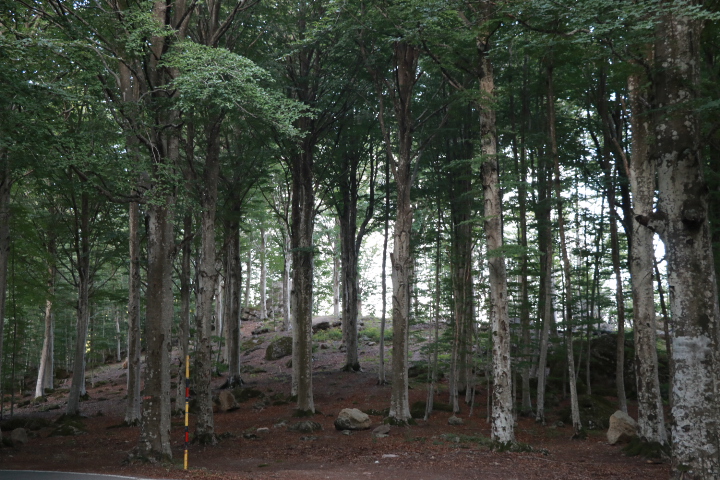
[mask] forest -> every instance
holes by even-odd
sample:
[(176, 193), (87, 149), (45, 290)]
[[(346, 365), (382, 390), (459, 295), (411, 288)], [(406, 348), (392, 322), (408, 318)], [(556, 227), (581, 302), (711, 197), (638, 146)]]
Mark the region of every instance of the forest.
[[(211, 446), (219, 442), (214, 409), (218, 377), (226, 388), (241, 389), (248, 378), (243, 363), (252, 346), (242, 326), (251, 321), (291, 339), (290, 382), (283, 386), (297, 416), (317, 414), (313, 377), (319, 333), (338, 342), (343, 376), (371, 372), (385, 393), (385, 423), (398, 427), (416, 423), (411, 410), (409, 372), (422, 363), (427, 380), (426, 421), (439, 392), (456, 414), (472, 406), (477, 388), (487, 383), (492, 447), (503, 451), (516, 445), (517, 418), (528, 417), (545, 426), (549, 397), (567, 400), (573, 438), (583, 442), (591, 428), (581, 417), (581, 398), (602, 395), (618, 410), (636, 412), (638, 442), (669, 461), (671, 479), (720, 479), (720, 312), (715, 271), (720, 237), (720, 114), (720, 4), (712, 0), (334, 0), (265, 2), (258, 0), (0, 0), (0, 419), (11, 417), (24, 398), (41, 399), (66, 387), (65, 415), (79, 415), (96, 367), (120, 361), (127, 375), (124, 423), (138, 427), (136, 457), (156, 462), (172, 459), (171, 418), (184, 407), (186, 358), (192, 373), (194, 443)], [(605, 382), (597, 380), (596, 351), (604, 341), (614, 370)], [(370, 334), (377, 361), (361, 362)]]

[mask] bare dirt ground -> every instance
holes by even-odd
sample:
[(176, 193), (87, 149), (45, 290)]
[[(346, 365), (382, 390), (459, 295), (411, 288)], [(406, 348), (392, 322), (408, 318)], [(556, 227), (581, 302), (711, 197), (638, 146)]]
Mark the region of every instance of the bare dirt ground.
[[(309, 434), (290, 431), (286, 427), (304, 419), (293, 418), (294, 404), (283, 402), (290, 390), (290, 369), (286, 366), (288, 357), (273, 361), (264, 360), (265, 347), (278, 332), (257, 336), (260, 347), (244, 356), (246, 388), (256, 389), (264, 395), (241, 402), (236, 410), (215, 414), (215, 426), (222, 439), (217, 446), (190, 445), (188, 471), (182, 469), (184, 420), (182, 416), (173, 417), (172, 430), (173, 462), (166, 465), (128, 464), (124, 461), (139, 439), (139, 427), (117, 427), (123, 420), (126, 375), (120, 364), (105, 365), (93, 372), (94, 387), (88, 389), (89, 399), (82, 404), (84, 433), (73, 436), (50, 436), (54, 426), (46, 426), (35, 431), (26, 446), (0, 448), (0, 469), (58, 470), (175, 479), (361, 479), (381, 477), (394, 479), (425, 480), (461, 478), (491, 480), (532, 479), (654, 479), (669, 478), (669, 464), (624, 456), (619, 447), (607, 445), (604, 431), (591, 431), (587, 440), (571, 440), (571, 427), (551, 427), (558, 417), (549, 411), (548, 426), (537, 425), (531, 418), (518, 418), (516, 433), (518, 441), (530, 444), (536, 451), (525, 453), (500, 453), (492, 451), (479, 440), (490, 436), (490, 427), (486, 420), (486, 389), (480, 386), (472, 413), (466, 405), (459, 415), (464, 421), (463, 426), (448, 425), (449, 412), (434, 412), (428, 421), (418, 420), (417, 425), (404, 428), (393, 427), (387, 438), (374, 438), (371, 430), (382, 423), (382, 415), (371, 415), (372, 429), (344, 434), (334, 428), (333, 422), (342, 408), (380, 411), (389, 405), (390, 387), (376, 385), (378, 346), (361, 344), (362, 373), (339, 372), (343, 357), (337, 341), (323, 342), (330, 348), (317, 350), (315, 354), (313, 385), (317, 414), (310, 419), (322, 424), (323, 430)], [(50, 395), (46, 403), (32, 404), (14, 410), (16, 417), (56, 420), (63, 411), (68, 391), (61, 388)], [(410, 401), (426, 400), (426, 383), (411, 382)], [(242, 326), (247, 337), (258, 325), (249, 322)], [(436, 399), (447, 402), (446, 388)], [(225, 380), (218, 377), (216, 387)]]

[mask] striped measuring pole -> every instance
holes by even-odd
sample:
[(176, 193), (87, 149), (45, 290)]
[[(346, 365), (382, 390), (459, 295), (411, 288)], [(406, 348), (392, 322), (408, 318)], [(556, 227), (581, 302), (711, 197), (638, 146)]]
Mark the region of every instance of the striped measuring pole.
[(185, 432), (184, 455), (184, 470), (188, 470), (188, 456), (189, 434), (189, 400), (190, 392), (189, 381), (190, 373), (189, 354), (185, 360), (185, 367), (186, 365), (185, 374)]

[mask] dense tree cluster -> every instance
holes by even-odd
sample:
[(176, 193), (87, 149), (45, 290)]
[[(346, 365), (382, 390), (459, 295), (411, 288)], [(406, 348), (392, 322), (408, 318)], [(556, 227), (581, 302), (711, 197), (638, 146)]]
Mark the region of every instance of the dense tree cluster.
[[(720, 153), (718, 2), (689, 0), (584, 1), (293, 1), (5, 0), (0, 17), (0, 415), (31, 382), (37, 397), (52, 389), (61, 369), (73, 373), (66, 413), (80, 413), (88, 364), (128, 359), (128, 399), (125, 421), (142, 426), (137, 450), (143, 458), (169, 458), (172, 404), (171, 377), (185, 368), (171, 363), (173, 344), (182, 363), (191, 354), (198, 409), (195, 439), (215, 444), (210, 381), (216, 370), (227, 368), (227, 385), (240, 384), (241, 320), (251, 306), (273, 328), (293, 331), (292, 394), (301, 413), (315, 412), (312, 377), (312, 318), (326, 302), (341, 319), (346, 371), (360, 371), (358, 328), (362, 302), (375, 294), (382, 323), (378, 383), (388, 383), (389, 421), (400, 425), (412, 421), (408, 397), (408, 340), (413, 324), (435, 326), (427, 351), (431, 374), (428, 415), (439, 369), (447, 371), (452, 409), (471, 402), (480, 371), (492, 380), (492, 436), (500, 445), (515, 442), (514, 414), (532, 415), (544, 424), (549, 362), (562, 366), (562, 389), (570, 398), (574, 434), (583, 437), (577, 389), (591, 393), (592, 338), (607, 327), (615, 331), (617, 408), (627, 411), (627, 397), (637, 399), (640, 438), (671, 449), (676, 478), (720, 477), (720, 316), (713, 250), (720, 234), (720, 184), (713, 161)], [(625, 381), (626, 328), (631, 329), (635, 386)], [(669, 388), (660, 388), (658, 349), (671, 360)], [(389, 372), (385, 372), (385, 319), (393, 330)], [(141, 379), (140, 351), (147, 355)]]

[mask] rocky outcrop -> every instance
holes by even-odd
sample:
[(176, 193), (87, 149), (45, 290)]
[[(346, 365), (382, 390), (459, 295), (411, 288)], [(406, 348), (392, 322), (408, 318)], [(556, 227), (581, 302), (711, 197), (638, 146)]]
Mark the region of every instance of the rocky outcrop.
[(265, 359), (270, 361), (279, 359), (292, 354), (292, 337), (288, 336), (284, 336), (277, 338), (270, 343), (266, 349)]
[(619, 410), (610, 417), (609, 424), (609, 428), (607, 434), (608, 443), (612, 445), (620, 442), (624, 443), (628, 442), (637, 435), (637, 422), (627, 414)]
[(368, 415), (358, 409), (342, 409), (334, 423), (336, 430), (362, 430), (370, 428), (371, 421)]

